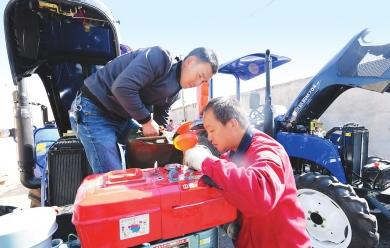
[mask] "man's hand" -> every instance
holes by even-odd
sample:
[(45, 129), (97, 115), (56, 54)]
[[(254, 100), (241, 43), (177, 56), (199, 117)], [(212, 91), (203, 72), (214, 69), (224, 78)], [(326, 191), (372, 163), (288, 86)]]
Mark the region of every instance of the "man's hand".
[(198, 145), (193, 148), (187, 150), (184, 154), (184, 161), (187, 166), (195, 170), (201, 170), (201, 166), (203, 162), (208, 156), (212, 155), (211, 151), (205, 146), (201, 145)]
[(143, 134), (145, 137), (152, 136), (158, 136), (159, 134), (159, 127), (157, 123), (152, 119), (150, 121), (144, 124), (142, 124), (142, 128)]

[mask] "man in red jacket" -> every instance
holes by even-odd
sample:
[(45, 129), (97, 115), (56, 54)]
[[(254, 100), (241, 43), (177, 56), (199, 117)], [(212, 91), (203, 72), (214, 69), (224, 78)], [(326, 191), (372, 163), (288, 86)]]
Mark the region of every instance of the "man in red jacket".
[(271, 248), (275, 247), (282, 248), (311, 248), (310, 240), (305, 228), (305, 215), (297, 197), (297, 192), (293, 173), (288, 156), (283, 147), (273, 139), (262, 132), (250, 127), (248, 120), (238, 101), (234, 99), (225, 97), (212, 99), (203, 110), (203, 123), (208, 135), (209, 141), (221, 152), (226, 152), (219, 158), (213, 156), (207, 151), (198, 146), (185, 152), (185, 160), (188, 166), (197, 170), (202, 170), (203, 174), (210, 177), (216, 184), (225, 198), (230, 204), (238, 209), (238, 217), (237, 221), (240, 229), (238, 236), (233, 242), (236, 248)]

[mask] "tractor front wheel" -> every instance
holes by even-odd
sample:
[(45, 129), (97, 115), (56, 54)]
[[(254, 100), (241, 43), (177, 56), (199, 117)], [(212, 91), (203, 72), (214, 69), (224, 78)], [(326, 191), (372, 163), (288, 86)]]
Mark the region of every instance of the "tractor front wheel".
[(311, 239), (312, 246), (316, 248), (357, 248), (364, 247), (369, 248), (378, 246), (379, 236), (377, 232), (377, 221), (375, 216), (370, 214), (368, 205), (365, 199), (359, 198), (351, 186), (340, 183), (335, 177), (327, 175), (322, 175), (318, 173), (306, 173), (308, 174), (296, 175), (295, 179), (299, 200), (304, 210), (306, 219), (306, 229)]

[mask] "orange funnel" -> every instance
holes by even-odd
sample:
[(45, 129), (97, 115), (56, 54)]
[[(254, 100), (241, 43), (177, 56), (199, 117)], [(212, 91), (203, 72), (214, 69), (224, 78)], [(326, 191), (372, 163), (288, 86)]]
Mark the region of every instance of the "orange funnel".
[(197, 134), (191, 132), (187, 132), (189, 133), (180, 134), (173, 139), (173, 143), (176, 149), (183, 151), (183, 152), (191, 148), (195, 147), (198, 142), (198, 138)]
[(180, 125), (182, 126), (178, 127), (178, 130), (177, 128), (176, 133), (181, 134), (183, 134), (189, 132), (191, 127), (193, 124), (193, 122), (186, 122), (182, 124)]

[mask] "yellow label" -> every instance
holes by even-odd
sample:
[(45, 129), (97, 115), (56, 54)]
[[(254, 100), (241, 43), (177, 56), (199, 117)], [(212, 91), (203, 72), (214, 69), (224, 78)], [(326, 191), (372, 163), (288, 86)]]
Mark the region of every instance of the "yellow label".
[(310, 124), (310, 130), (313, 131), (315, 130), (315, 124), (317, 124), (313, 121), (311, 121)]
[(345, 133), (346, 138), (347, 137), (350, 137), (351, 136), (351, 132), (349, 132)]
[(211, 241), (210, 237), (203, 239), (200, 240), (200, 245), (209, 244)]
[(38, 145), (37, 143), (36, 150), (37, 151), (45, 151), (46, 149), (46, 143), (39, 143)]

